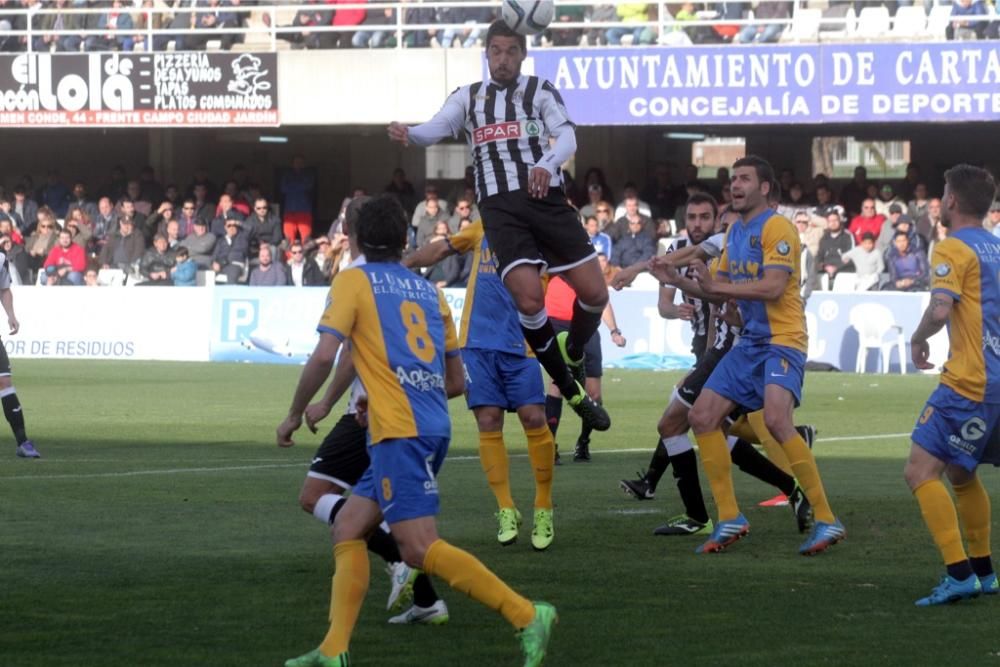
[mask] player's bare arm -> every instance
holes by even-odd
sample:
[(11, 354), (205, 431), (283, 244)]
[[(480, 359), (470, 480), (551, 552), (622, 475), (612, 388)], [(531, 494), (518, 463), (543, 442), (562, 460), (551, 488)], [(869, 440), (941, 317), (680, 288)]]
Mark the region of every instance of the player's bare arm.
[(660, 316), (665, 319), (680, 319), (686, 321), (690, 321), (694, 313), (694, 307), (685, 302), (679, 303), (675, 303), (675, 299), (677, 288), (669, 285), (660, 285), (658, 301), (658, 311)]
[(460, 356), (456, 355), (445, 358), (445, 385), (447, 397), (450, 399), (463, 394), (465, 390), (465, 376), (464, 367)]
[(618, 327), (613, 307), (609, 301), (602, 313), (602, 321), (608, 328), (613, 343), (618, 347), (624, 347), (627, 341)]
[(762, 279), (751, 282), (735, 284), (721, 277), (711, 277), (708, 267), (701, 263), (695, 263), (690, 266), (701, 289), (710, 299), (718, 301), (720, 297), (724, 300), (732, 299), (766, 301), (776, 301), (781, 297), (792, 274), (783, 269), (769, 268), (764, 270)]
[(928, 339), (940, 331), (949, 320), (954, 303), (954, 299), (946, 294), (942, 293), (934, 293), (928, 306), (923, 315), (920, 323), (911, 338), (911, 356), (915, 367), (921, 370), (928, 370), (935, 367), (928, 361), (929, 353)]
[(411, 269), (428, 267), (432, 266), (450, 255), (456, 254), (455, 250), (451, 247), (449, 243), (432, 243), (425, 245), (409, 255), (403, 258), (402, 263), (404, 267)]
[(668, 264), (678, 268), (687, 266), (694, 260), (708, 261), (712, 256), (700, 245), (689, 245), (651, 260), (643, 260), (621, 270), (612, 278), (611, 287), (617, 290), (630, 286), (637, 276), (644, 272), (650, 271), (651, 262), (655, 261), (659, 263)]
[(277, 429), (277, 443), (279, 447), (290, 447), (295, 444), (290, 435), (302, 425), (304, 411), (308, 404), (330, 375), (341, 341), (335, 336), (325, 332), (320, 334), (320, 339), (303, 369), (287, 416)]
[[(690, 297), (714, 303), (721, 303), (725, 301), (724, 297), (706, 292), (700, 283), (693, 279), (681, 275), (677, 270), (676, 266), (669, 262), (662, 261), (666, 256), (650, 260), (650, 273), (663, 284), (673, 286), (682, 291)], [(707, 275), (707, 267), (699, 260), (694, 260), (688, 265), (693, 272), (698, 267), (704, 267)]]
[(388, 136), (391, 141), (398, 143), (406, 147), (409, 145), (409, 128), (405, 125), (394, 121), (389, 124), (387, 130)]
[(9, 331), (10, 335), (16, 334), (19, 329), (19, 323), (14, 313), (13, 300), (13, 293), (10, 288), (0, 289), (0, 302), (8, 318)]
[(327, 387), (326, 391), (320, 400), (307, 406), (304, 412), (305, 423), (312, 433), (316, 433), (318, 423), (324, 419), (349, 388), (356, 377), (356, 373), (349, 345), (345, 345), (341, 352), (333, 378)]

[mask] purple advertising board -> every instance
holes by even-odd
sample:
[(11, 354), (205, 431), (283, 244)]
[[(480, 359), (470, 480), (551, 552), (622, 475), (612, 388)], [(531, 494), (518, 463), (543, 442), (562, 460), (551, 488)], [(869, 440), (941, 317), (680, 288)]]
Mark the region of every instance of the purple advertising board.
[(993, 121), (1000, 119), (1000, 41), (913, 44), (848, 44), (713, 46), (535, 50), (530, 53), (534, 74), (552, 81), (564, 97), (575, 122), (582, 125), (798, 124)]

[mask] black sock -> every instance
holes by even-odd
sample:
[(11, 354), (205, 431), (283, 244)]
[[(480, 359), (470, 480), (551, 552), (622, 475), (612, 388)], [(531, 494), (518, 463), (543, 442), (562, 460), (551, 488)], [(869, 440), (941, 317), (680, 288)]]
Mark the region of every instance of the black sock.
[(731, 452), (732, 461), (744, 472), (766, 483), (776, 487), (788, 496), (794, 492), (795, 486), (795, 480), (775, 465), (746, 440), (738, 439)]
[[(585, 423), (581, 427), (581, 431), (578, 440), (584, 442), (589, 443), (591, 435), (593, 431), (592, 427)], [(600, 398), (595, 401), (598, 405), (602, 405), (602, 401)]]
[(663, 475), (666, 471), (671, 461), (671, 459), (661, 439), (658, 438), (654, 452), (645, 475), (645, 479), (649, 486), (650, 491), (654, 491)]
[(548, 426), (554, 438), (556, 437), (561, 417), (563, 402), (562, 397), (546, 396), (545, 407), (546, 418)]
[(978, 577), (986, 577), (994, 572), (992, 561), (990, 556), (984, 557), (972, 557), (969, 559), (973, 570)]
[(347, 499), (344, 497), (340, 497), (335, 504), (331, 510), (328, 520), (328, 524), (332, 525), (335, 521), (336, 516), (345, 504)]
[(555, 339), (555, 332), (550, 321), (547, 319), (539, 329), (532, 329), (522, 325), (522, 331), (526, 340), (534, 352), (539, 362), (565, 397), (574, 397), (578, 392), (576, 384), (563, 358)]
[(706, 509), (698, 475), (696, 452), (692, 449), (668, 458), (673, 465), (673, 473), (687, 516), (695, 520), (705, 523), (710, 519)]
[(16, 393), (13, 392), (0, 398), (5, 416), (10, 425), (18, 446), (28, 440), (26, 433), (23, 412)]
[(960, 581), (967, 579), (975, 573), (968, 559), (959, 562), (947, 565), (947, 574), (953, 578)]
[(426, 608), (432, 606), (439, 598), (430, 581), (429, 577), (422, 572), (414, 581), (413, 590), (413, 603), (417, 606)]
[(570, 332), (567, 339), (567, 351), (574, 360), (582, 358), (586, 344), (597, 330), (601, 323), (603, 307), (595, 313), (582, 308), (579, 299), (574, 300)]
[(400, 562), (402, 558), (394, 538), (380, 527), (376, 527), (367, 541), (367, 546), (368, 550), (382, 558), (387, 563), (395, 563)]

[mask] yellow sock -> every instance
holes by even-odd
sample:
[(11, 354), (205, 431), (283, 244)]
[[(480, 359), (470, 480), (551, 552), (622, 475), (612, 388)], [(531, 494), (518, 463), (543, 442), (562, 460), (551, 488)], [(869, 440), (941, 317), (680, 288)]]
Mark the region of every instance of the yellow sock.
[(813, 508), (816, 520), (831, 524), (836, 521), (835, 517), (828, 502), (820, 475), (813, 454), (801, 436), (797, 434), (792, 438), (781, 445), (790, 462), (794, 475)]
[(534, 618), (534, 607), (531, 602), (514, 591), (470, 553), (449, 544), (441, 539), (437, 539), (427, 550), (422, 569), (427, 573), (444, 579), (452, 588), (497, 611), (518, 630), (528, 626)]
[(748, 415), (747, 419), (755, 435), (758, 442), (763, 446), (768, 457), (774, 465), (790, 476), (794, 475), (788, 456), (783, 448), (770, 433), (765, 424), (763, 410), (759, 410)]
[(731, 471), (732, 463), (725, 436), (720, 429), (695, 436), (700, 450), (702, 461), (712, 492), (717, 507), (718, 517), (720, 521), (736, 519), (739, 514), (739, 510), (734, 491)]
[(954, 485), (957, 501), (957, 513), (968, 544), (968, 555), (974, 558), (987, 557), (991, 555), (990, 541), (991, 537), (991, 505), (989, 497), (979, 477), (975, 476), (972, 481), (962, 485)]
[(749, 421), (747, 415), (743, 415), (732, 424), (728, 429), (728, 434), (752, 443), (759, 443), (756, 433)]
[(534, 429), (526, 429), (525, 434), (527, 438), (528, 455), (532, 466), (536, 484), (534, 507), (542, 509), (552, 509), (552, 487), (554, 460), (554, 439), (547, 425)]
[(369, 585), (370, 569), (366, 543), (361, 540), (352, 540), (338, 543), (334, 548), (335, 563), (330, 610), (330, 628), (319, 648), (323, 656), (334, 657), (348, 650), (350, 639)]
[(933, 479), (919, 485), (913, 492), (918, 502), (924, 519), (946, 565), (962, 562), (968, 559), (963, 546), (955, 506), (943, 483), (938, 479)]
[(481, 432), (479, 449), (480, 461), (490, 487), (496, 499), (499, 508), (515, 508), (511, 493), (509, 474), (509, 460), (505, 446), (502, 431), (494, 432)]

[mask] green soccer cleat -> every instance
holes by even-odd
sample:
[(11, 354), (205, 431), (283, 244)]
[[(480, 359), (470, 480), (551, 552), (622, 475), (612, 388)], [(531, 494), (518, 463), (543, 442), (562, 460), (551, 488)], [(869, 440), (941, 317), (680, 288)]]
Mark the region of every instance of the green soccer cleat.
[(535, 508), (534, 513), (531, 540), (532, 547), (537, 551), (541, 551), (545, 550), (552, 544), (554, 537), (553, 514), (553, 509)]
[(572, 360), (568, 352), (567, 347), (569, 332), (564, 331), (557, 334), (556, 339), (557, 345), (562, 357), (575, 381), (582, 385), (585, 383), (585, 366), (583, 357), (576, 361)]
[(344, 652), (336, 656), (330, 657), (324, 656), (318, 648), (296, 658), (290, 659), (285, 662), (285, 667), (350, 667), (350, 661), (349, 652)]
[(610, 417), (602, 405), (594, 401), (585, 391), (581, 383), (576, 382), (577, 393), (570, 397), (566, 397), (567, 403), (581, 419), (583, 424), (597, 431), (607, 431), (611, 425)]
[(543, 664), (554, 625), (558, 622), (558, 615), (555, 607), (548, 603), (539, 601), (533, 603), (535, 610), (535, 616), (531, 623), (518, 633), (522, 646), (522, 650), (525, 656), (524, 667), (538, 667)]
[(510, 545), (516, 542), (518, 538), (518, 532), (522, 522), (522, 515), (516, 508), (503, 508), (495, 514), (499, 524), (497, 538), (499, 543), (504, 546)]
[(395, 613), (400, 611), (412, 601), (414, 582), (421, 573), (418, 569), (412, 568), (403, 562), (399, 562), (387, 565), (386, 572), (390, 578), (391, 589), (386, 608), (389, 611)]

